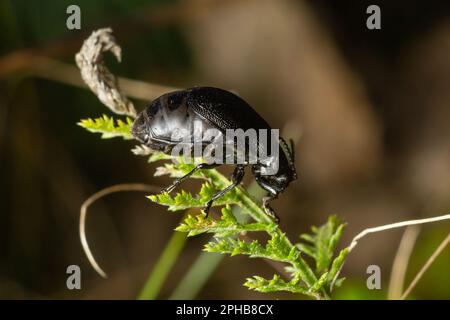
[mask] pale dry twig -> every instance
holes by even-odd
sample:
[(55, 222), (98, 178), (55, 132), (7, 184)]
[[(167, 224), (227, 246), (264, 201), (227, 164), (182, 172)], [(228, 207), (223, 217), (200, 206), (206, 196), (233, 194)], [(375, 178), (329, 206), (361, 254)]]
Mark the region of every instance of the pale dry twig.
[(418, 236), (420, 232), (420, 226), (414, 225), (416, 226), (408, 226), (405, 230), (403, 234), (402, 238), (393, 263), (390, 280), (388, 291), (388, 300), (395, 300), (400, 299), (403, 289), (405, 276), (410, 257), (412, 252)]
[(86, 235), (86, 226), (87, 209), (95, 202), (101, 198), (107, 195), (118, 192), (129, 191), (155, 192), (159, 192), (160, 188), (156, 186), (139, 183), (129, 183), (127, 184), (120, 184), (111, 186), (103, 189), (95, 193), (85, 200), (81, 207), (80, 211), (79, 232), (81, 243), (87, 257), (89, 261), (92, 266), (102, 277), (106, 278), (108, 276), (106, 274), (99, 265), (96, 261), (89, 247)]
[[(380, 232), (402, 227), (416, 225), (424, 224), (434, 222), (442, 221), (446, 220), (450, 220), (450, 214), (445, 214), (447, 215), (443, 215), (429, 218), (413, 220), (409, 220), (390, 224), (380, 226), (371, 228), (364, 229), (364, 230), (354, 237), (348, 248), (349, 254), (357, 245), (359, 240), (369, 234)], [(341, 271), (344, 263), (336, 274), (333, 280), (333, 284), (337, 279)]]
[(401, 297), (402, 300), (406, 299), (406, 298), (414, 288), (422, 277), (432, 264), (443, 251), (447, 246), (450, 242), (450, 233), (449, 233), (446, 238), (445, 238), (434, 252), (427, 261), (415, 277), (409, 286), (405, 291)]

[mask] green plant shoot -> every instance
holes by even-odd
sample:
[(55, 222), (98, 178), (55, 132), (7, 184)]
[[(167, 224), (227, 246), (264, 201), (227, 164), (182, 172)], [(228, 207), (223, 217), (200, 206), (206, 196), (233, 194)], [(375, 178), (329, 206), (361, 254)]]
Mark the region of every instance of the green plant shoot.
[[(335, 216), (330, 216), (324, 225), (311, 228), (311, 233), (301, 235), (298, 243), (293, 243), (264, 210), (261, 204), (251, 197), (243, 187), (238, 186), (214, 202), (213, 206), (223, 206), (220, 217), (215, 219), (211, 216), (206, 217), (203, 213), (187, 216), (175, 230), (185, 232), (189, 237), (205, 233), (213, 234), (213, 238), (205, 245), (203, 250), (232, 256), (245, 255), (251, 258), (263, 258), (284, 264), (287, 276), (276, 273), (270, 280), (256, 275), (246, 279), (244, 285), (250, 289), (262, 292), (271, 292), (286, 291), (304, 295), (316, 299), (329, 299), (334, 287), (340, 286), (344, 278), (337, 278), (338, 273), (343, 264), (348, 253), (348, 247), (335, 254), (337, 245), (345, 227), (344, 223)], [(166, 193), (147, 196), (151, 201), (167, 207), (169, 211), (178, 211), (193, 208), (203, 208), (206, 202), (218, 191), (232, 183), (217, 170), (209, 169), (196, 172), (191, 178), (204, 180), (198, 194), (193, 194), (182, 190), (172, 196)], [(102, 138), (120, 137), (131, 140), (131, 130), (132, 120), (128, 118), (124, 121), (105, 116), (99, 118), (83, 120), (77, 124), (92, 132), (101, 133)], [(162, 153), (152, 153), (147, 161), (173, 160), (169, 163), (165, 163), (155, 171), (155, 176), (166, 175), (175, 178), (180, 177), (192, 170), (202, 159), (196, 159), (195, 163), (189, 163), (180, 157), (175, 158)], [(232, 206), (239, 206), (242, 213), (249, 216), (246, 222), (239, 222), (232, 212)], [(251, 234), (262, 231), (268, 235), (268, 240), (264, 242), (252, 240)]]

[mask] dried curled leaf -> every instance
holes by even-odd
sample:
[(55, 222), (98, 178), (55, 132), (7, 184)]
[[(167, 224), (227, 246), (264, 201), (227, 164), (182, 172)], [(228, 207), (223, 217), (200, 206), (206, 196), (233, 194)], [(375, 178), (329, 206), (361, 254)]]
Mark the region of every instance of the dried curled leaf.
[(80, 50), (75, 57), (76, 63), (80, 70), (82, 78), (103, 104), (110, 108), (114, 113), (134, 117), (136, 116), (136, 111), (133, 105), (121, 91), (116, 77), (109, 71), (104, 62), (103, 53), (110, 51), (116, 57), (117, 61), (121, 62), (121, 49), (112, 34), (112, 29), (105, 28), (94, 31), (89, 38), (85, 40)]

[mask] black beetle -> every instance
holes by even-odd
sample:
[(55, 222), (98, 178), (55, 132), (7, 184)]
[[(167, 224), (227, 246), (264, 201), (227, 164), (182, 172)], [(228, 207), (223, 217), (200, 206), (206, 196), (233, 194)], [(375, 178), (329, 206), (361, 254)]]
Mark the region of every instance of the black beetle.
[[(256, 130), (263, 129), (271, 130), (269, 125), (251, 106), (238, 96), (226, 90), (210, 87), (195, 87), (165, 94), (155, 100), (137, 116), (132, 128), (132, 133), (135, 138), (152, 149), (169, 154), (176, 144), (181, 143), (185, 135), (182, 129), (192, 133), (194, 121), (200, 121), (204, 129), (213, 128), (223, 133), (228, 129)], [(251, 163), (247, 162), (236, 164), (232, 177), (232, 184), (214, 195), (205, 205), (205, 211), (207, 215), (213, 202), (221, 196), (239, 184), (243, 179), (245, 166), (251, 165), (252, 172), (257, 182), (268, 194), (263, 200), (264, 209), (278, 221), (278, 217), (269, 205), (270, 201), (277, 198), (297, 176), (294, 164), (294, 153), (292, 141), (290, 146), (280, 137), (276, 145), (278, 149), (278, 172), (268, 175), (262, 173), (268, 164), (259, 161)], [(169, 192), (199, 169), (209, 169), (214, 168), (224, 163), (201, 163), (184, 176), (176, 180), (161, 192)], [(262, 144), (259, 139), (256, 143), (258, 149)], [(192, 144), (196, 143), (192, 139)]]

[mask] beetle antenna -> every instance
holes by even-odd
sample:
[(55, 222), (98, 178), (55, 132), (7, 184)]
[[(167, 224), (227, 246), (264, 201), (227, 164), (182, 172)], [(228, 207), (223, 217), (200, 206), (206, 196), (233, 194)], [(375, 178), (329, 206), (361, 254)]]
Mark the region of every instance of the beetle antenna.
[(295, 167), (295, 156), (293, 146), (293, 141), (294, 140), (290, 139), (291, 148), (288, 147), (288, 145), (285, 140), (281, 137), (280, 138), (280, 139), (283, 149), (285, 152), (288, 158), (288, 160), (289, 166), (293, 173), (293, 178), (294, 180), (297, 179), (297, 175)]
[(290, 150), (292, 158), (292, 160), (295, 164), (295, 152), (294, 145), (294, 141), (291, 137), (291, 139), (289, 139), (290, 143)]

